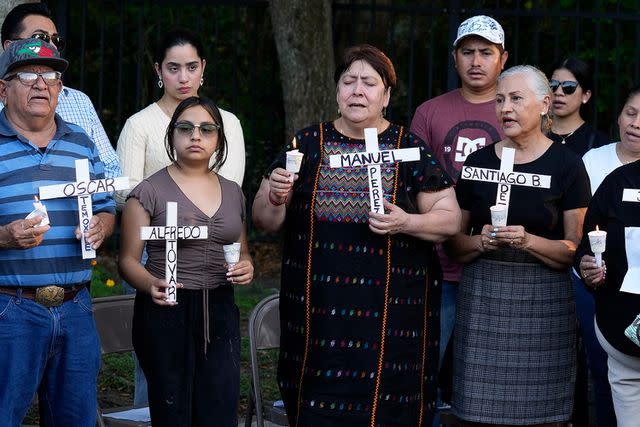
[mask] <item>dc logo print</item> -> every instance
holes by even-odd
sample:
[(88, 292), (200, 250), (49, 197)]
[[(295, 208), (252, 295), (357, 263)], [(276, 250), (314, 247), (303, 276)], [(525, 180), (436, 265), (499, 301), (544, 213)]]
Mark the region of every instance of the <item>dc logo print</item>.
[[(488, 123), (483, 121), (473, 120), (468, 120), (458, 123), (456, 126), (452, 127), (445, 137), (443, 144), (444, 153), (449, 153), (455, 150), (455, 156), (444, 156), (444, 170), (452, 177), (457, 177), (462, 162), (465, 161), (468, 155), (486, 145), (499, 141), (501, 137), (495, 127)], [(458, 136), (461, 131), (467, 129), (471, 129), (484, 131), (488, 137), (481, 137), (474, 139)]]
[(486, 144), (486, 138), (483, 137), (472, 140), (468, 138), (464, 137), (458, 137), (458, 140), (456, 148), (455, 159), (456, 162), (464, 162), (469, 154), (485, 146)]

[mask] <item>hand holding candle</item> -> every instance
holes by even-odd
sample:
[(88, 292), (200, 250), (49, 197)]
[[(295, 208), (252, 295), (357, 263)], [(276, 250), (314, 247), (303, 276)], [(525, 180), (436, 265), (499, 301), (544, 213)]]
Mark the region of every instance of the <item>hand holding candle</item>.
[(37, 196), (34, 196), (35, 201), (33, 202), (34, 210), (24, 219), (30, 219), (39, 216), (43, 218), (37, 226), (42, 226), (49, 225), (50, 223), (46, 207), (38, 198)]
[(596, 230), (590, 231), (588, 234), (591, 250), (593, 252), (596, 259), (596, 263), (597, 267), (602, 267), (602, 254), (605, 250), (606, 246), (606, 240), (607, 232), (600, 230), (598, 226), (596, 226)]
[[(297, 142), (295, 136), (292, 141), (292, 147), (293, 149), (286, 152), (286, 170), (290, 172), (297, 173), (299, 172), (304, 155), (303, 153), (300, 153), (298, 149), (296, 149)], [(290, 181), (293, 182), (293, 174), (290, 178)]]

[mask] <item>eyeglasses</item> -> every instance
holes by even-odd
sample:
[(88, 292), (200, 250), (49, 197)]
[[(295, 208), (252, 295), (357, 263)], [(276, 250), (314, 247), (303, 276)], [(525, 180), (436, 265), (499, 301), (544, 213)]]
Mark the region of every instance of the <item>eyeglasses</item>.
[[(66, 45), (66, 41), (63, 37), (56, 33), (51, 35), (47, 33), (34, 33), (29, 37), (43, 41), (54, 44), (59, 52), (63, 51)], [(15, 38), (17, 39), (12, 39), (12, 41), (24, 40), (24, 38)]]
[(180, 134), (186, 136), (192, 136), (195, 128), (199, 128), (200, 132), (203, 137), (207, 137), (212, 136), (220, 130), (220, 125), (213, 123), (201, 123), (200, 126), (187, 121), (178, 122), (174, 125), (174, 129)]
[(565, 95), (569, 95), (573, 94), (576, 90), (579, 83), (575, 81), (565, 81), (561, 82), (557, 80), (553, 79), (554, 80), (550, 80), (550, 86), (554, 94), (558, 88), (558, 87), (562, 87), (562, 90)]
[(38, 77), (42, 77), (46, 85), (50, 86), (54, 86), (60, 81), (62, 74), (57, 71), (49, 71), (41, 73), (24, 71), (15, 73), (2, 78), (6, 81), (9, 81), (17, 77), (22, 84), (29, 86), (33, 86), (37, 82)]

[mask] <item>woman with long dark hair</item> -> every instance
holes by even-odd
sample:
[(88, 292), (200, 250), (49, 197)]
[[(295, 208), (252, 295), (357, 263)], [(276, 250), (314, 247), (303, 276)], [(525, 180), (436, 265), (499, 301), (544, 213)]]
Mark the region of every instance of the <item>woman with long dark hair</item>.
[[(253, 267), (247, 246), (245, 200), (239, 185), (214, 172), (224, 161), (226, 138), (220, 112), (213, 102), (205, 98), (189, 97), (176, 107), (166, 132), (166, 152), (172, 163), (144, 180), (130, 192), (123, 214), (119, 266), (122, 277), (137, 289), (133, 323), (133, 344), (149, 384), (149, 401), (153, 426), (203, 425), (236, 426), (239, 394), (239, 364), (240, 338), (238, 310), (234, 302), (233, 285), (247, 285), (253, 277)], [(165, 226), (167, 218), (166, 206), (169, 201), (178, 203), (177, 226), (204, 226), (208, 228), (208, 237), (204, 240), (182, 240), (178, 242), (177, 279), (181, 286), (177, 292), (177, 302), (167, 300), (165, 292), (168, 285), (165, 279), (165, 240), (147, 241), (148, 261), (142, 266), (141, 257), (145, 243), (140, 237), (140, 226)], [(239, 241), (241, 245), (240, 262), (230, 267), (226, 265), (222, 246)]]

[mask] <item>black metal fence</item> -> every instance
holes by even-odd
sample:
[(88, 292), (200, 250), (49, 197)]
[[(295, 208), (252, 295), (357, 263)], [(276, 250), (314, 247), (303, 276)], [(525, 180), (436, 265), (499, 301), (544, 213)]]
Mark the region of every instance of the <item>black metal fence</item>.
[[(200, 34), (206, 47), (205, 85), (202, 92), (236, 114), (242, 120), (247, 147), (247, 167), (245, 190), (249, 199), (253, 196), (261, 173), (288, 136), (284, 135), (284, 116), (277, 55), (273, 39), (267, 1), (197, 1), (95, 0), (89, 1), (49, 0), (60, 32), (69, 38), (66, 55), (72, 64), (65, 77), (67, 84), (85, 91), (92, 99), (114, 144), (127, 117), (159, 98), (153, 66), (153, 52), (163, 31), (178, 25), (188, 27)], [(374, 44), (386, 51), (396, 65), (399, 81), (389, 112), (392, 121), (408, 124), (416, 107), (423, 101), (457, 86), (458, 82), (451, 58), (451, 46), (458, 24), (469, 15), (486, 14), (497, 18), (504, 26), (509, 54), (508, 66), (525, 63), (537, 65), (545, 71), (559, 58), (576, 55), (591, 62), (597, 77), (592, 122), (615, 137), (616, 117), (629, 87), (640, 79), (640, 0), (482, 1), (447, 0), (423, 2), (342, 0), (333, 2), (333, 31), (336, 54), (348, 45), (366, 42)], [(322, 61), (309, 52), (311, 63)]]

